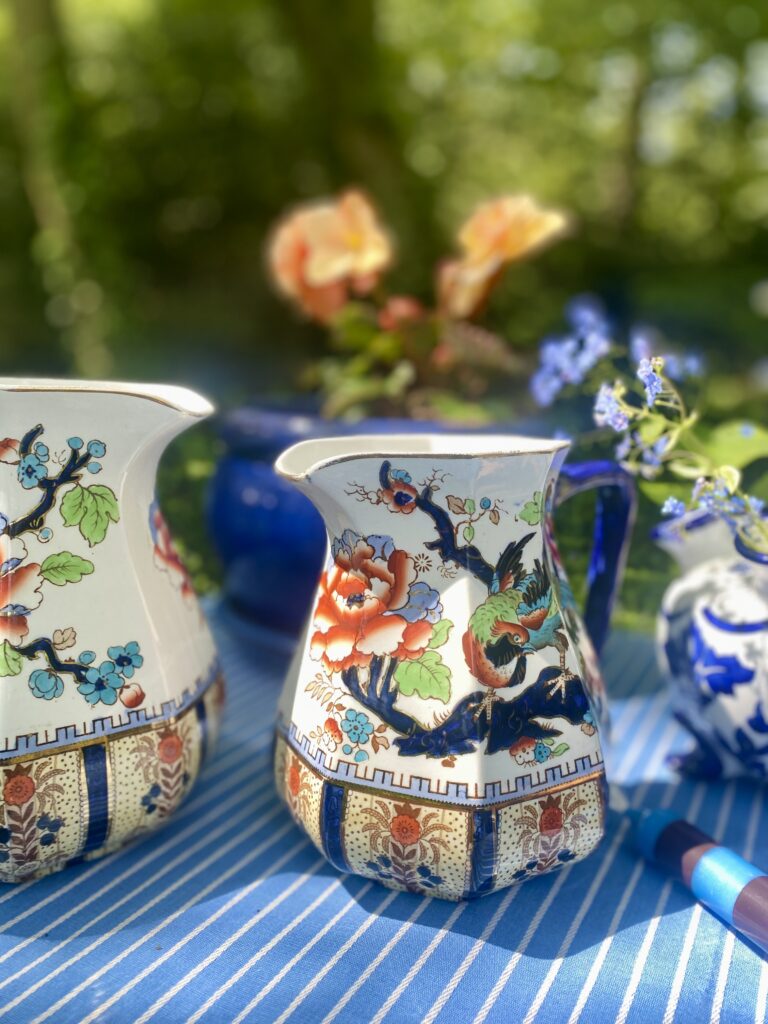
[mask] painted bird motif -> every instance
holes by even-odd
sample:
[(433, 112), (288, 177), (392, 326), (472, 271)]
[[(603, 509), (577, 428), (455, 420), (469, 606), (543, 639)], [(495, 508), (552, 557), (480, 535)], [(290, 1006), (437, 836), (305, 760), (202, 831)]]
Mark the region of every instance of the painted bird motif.
[(498, 698), (495, 691), (520, 685), (525, 679), (528, 655), (549, 647), (556, 648), (560, 658), (560, 674), (551, 681), (550, 696), (559, 691), (564, 699), (567, 681), (576, 677), (564, 667), (569, 642), (562, 628), (562, 621), (549, 576), (539, 559), (535, 559), (533, 571), (524, 570), (522, 558), (524, 548), (536, 534), (530, 533), (518, 541), (511, 543), (501, 555), (492, 580), (489, 596), (473, 613), (463, 640), (465, 660), (474, 677), (489, 689), (477, 709), (476, 718), (485, 712), (490, 722), (492, 703)]

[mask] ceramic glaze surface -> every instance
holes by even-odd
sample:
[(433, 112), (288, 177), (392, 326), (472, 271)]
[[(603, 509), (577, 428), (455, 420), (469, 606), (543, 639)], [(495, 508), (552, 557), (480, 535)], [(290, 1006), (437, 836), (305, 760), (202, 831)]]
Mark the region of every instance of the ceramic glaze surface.
[(283, 691), (276, 754), (276, 780), (294, 815), (334, 864), (395, 886), (454, 899), (477, 896), (587, 855), (604, 831), (604, 771), (598, 728), (607, 724), (602, 681), (594, 651), (580, 621), (552, 533), (555, 486), (566, 444), (506, 437), (357, 438), (299, 444), (283, 455), (276, 466), (314, 501), (326, 521), (331, 546), (312, 615)]
[(0, 381), (3, 403), (0, 449), (0, 794), (0, 880), (20, 880), (55, 869), (78, 856), (100, 854), (149, 829), (173, 810), (192, 783), (216, 726), (221, 695), (215, 651), (187, 576), (153, 495), (157, 461), (169, 440), (209, 411), (208, 403), (184, 389), (70, 382)]
[[(763, 778), (768, 774), (768, 567), (735, 555), (732, 540), (716, 520), (696, 523), (690, 537), (684, 532), (668, 550), (674, 555), (681, 552), (681, 564), (688, 570), (666, 590), (657, 626), (657, 649), (661, 667), (669, 679), (676, 714), (695, 740), (694, 748), (676, 763), (685, 773), (709, 778), (748, 775)], [(711, 556), (696, 563), (688, 548), (692, 544)]]

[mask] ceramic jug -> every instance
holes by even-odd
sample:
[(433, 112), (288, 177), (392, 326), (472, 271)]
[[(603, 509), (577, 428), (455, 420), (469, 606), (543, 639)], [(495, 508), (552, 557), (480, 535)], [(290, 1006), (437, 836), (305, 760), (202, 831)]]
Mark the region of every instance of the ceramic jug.
[(400, 888), (452, 899), (475, 897), (559, 867), (592, 851), (604, 834), (605, 792), (600, 728), (606, 726), (606, 710), (594, 646), (583, 627), (559, 557), (552, 529), (552, 512), (560, 499), (590, 487), (598, 488), (598, 515), (586, 615), (595, 641), (602, 644), (635, 507), (630, 477), (609, 462), (569, 467), (562, 487), (556, 487), (567, 443), (509, 436), (415, 435), (326, 439), (299, 443), (280, 456), (276, 467), (313, 501), (325, 519), (330, 551), (308, 625), (288, 674), (280, 707), (275, 754), (276, 784), (296, 819), (334, 866)]
[(674, 713), (694, 741), (693, 749), (672, 759), (674, 766), (686, 774), (708, 778), (732, 777), (743, 775), (765, 778), (768, 773), (768, 567), (762, 557), (739, 542), (722, 520), (706, 512), (694, 512), (681, 519), (661, 525), (653, 535), (661, 547), (676, 559), (683, 574), (671, 584), (664, 596), (657, 622), (657, 650), (660, 667), (670, 686)]
[(216, 733), (222, 690), (214, 647), (184, 569), (154, 498), (155, 468), (168, 441), (211, 411), (207, 400), (178, 387), (45, 380), (0, 380), (2, 419), (0, 453), (0, 881), (18, 881), (53, 871), (75, 860), (101, 855), (157, 826), (171, 814), (187, 792)]

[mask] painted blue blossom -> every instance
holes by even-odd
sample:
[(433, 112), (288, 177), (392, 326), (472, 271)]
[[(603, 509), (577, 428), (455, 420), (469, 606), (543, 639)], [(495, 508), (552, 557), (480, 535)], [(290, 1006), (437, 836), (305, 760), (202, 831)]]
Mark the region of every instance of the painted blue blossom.
[(98, 462), (92, 461), (87, 464), (86, 468), (88, 472), (92, 474), (96, 474), (100, 472), (103, 466)]
[(407, 471), (399, 469), (390, 469), (390, 475), (391, 479), (405, 483), (412, 483), (412, 477)]
[(87, 450), (90, 455), (95, 458), (102, 458), (106, 453), (106, 445), (101, 440), (92, 440), (88, 442)]
[(437, 622), (442, 616), (442, 606), (440, 602), (440, 595), (438, 591), (431, 588), (427, 583), (422, 581), (412, 584), (409, 589), (407, 600), (405, 605), (396, 609), (390, 609), (384, 614), (399, 615), (408, 622), (415, 622), (423, 619), (431, 623)]
[(125, 678), (131, 678), (136, 670), (143, 665), (143, 657), (140, 653), (140, 648), (138, 642), (132, 641), (123, 646), (117, 646), (109, 647), (107, 652), (109, 657), (115, 664), (117, 671), (122, 674)]
[(18, 472), (18, 477), (22, 485), (25, 489), (29, 489), (39, 486), (40, 482), (47, 477), (47, 469), (36, 454), (30, 453), (23, 457), (19, 463)]
[(162, 790), (159, 784), (155, 783), (151, 787), (147, 793), (142, 797), (141, 802), (146, 814), (151, 814), (157, 809), (155, 801), (161, 794)]
[(681, 500), (670, 495), (663, 504), (660, 511), (663, 516), (676, 518), (681, 516), (686, 512), (686, 504)]
[(107, 705), (112, 705), (117, 702), (118, 692), (122, 687), (124, 681), (117, 671), (113, 661), (105, 661), (97, 668), (91, 668), (87, 670), (84, 682), (79, 684), (78, 691), (91, 704), (103, 703)]
[(79, 662), (83, 665), (88, 665), (95, 661), (96, 655), (95, 651), (86, 650), (81, 653), (78, 658)]
[(34, 445), (34, 453), (41, 462), (47, 462), (49, 459), (49, 449), (43, 442), (39, 442)]
[(60, 696), (64, 690), (64, 683), (60, 676), (46, 670), (40, 669), (31, 674), (28, 684), (31, 691), (35, 697), (47, 700), (51, 700)]
[(69, 447), (75, 450), (78, 450), (82, 448), (84, 444), (83, 439), (77, 436), (75, 436), (68, 439), (67, 443)]
[(534, 748), (534, 758), (537, 762), (542, 763), (549, 759), (551, 752), (548, 746), (542, 741), (537, 741), (537, 742)]
[(42, 527), (38, 532), (38, 538), (41, 543), (48, 543), (53, 536), (53, 531), (48, 527)]
[(629, 419), (627, 413), (621, 406), (614, 387), (603, 382), (596, 397), (593, 412), (595, 423), (599, 426), (608, 426), (618, 432), (626, 430), (629, 425)]
[(480, 501), (480, 507), (484, 510), (488, 510), (491, 506), (491, 500), (487, 497), (482, 497)]
[(63, 820), (58, 817), (51, 817), (47, 812), (38, 817), (37, 824), (38, 829), (55, 833), (59, 832), (63, 824)]
[(659, 374), (659, 370), (663, 364), (659, 360), (643, 358), (640, 362), (637, 369), (637, 376), (643, 384), (646, 394), (647, 403), (649, 407), (653, 406), (657, 398), (662, 392), (664, 388), (663, 380)]
[(348, 709), (341, 723), (342, 730), (347, 736), (350, 742), (354, 744), (366, 744), (373, 731), (373, 726), (365, 713), (356, 711), (352, 709)]

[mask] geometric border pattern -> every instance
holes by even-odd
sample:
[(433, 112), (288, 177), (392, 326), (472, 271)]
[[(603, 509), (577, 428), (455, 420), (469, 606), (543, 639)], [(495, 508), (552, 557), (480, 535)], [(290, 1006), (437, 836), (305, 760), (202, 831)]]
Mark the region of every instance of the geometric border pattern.
[(447, 779), (437, 780), (424, 777), (373, 768), (368, 763), (356, 764), (338, 759), (336, 767), (331, 767), (329, 756), (298, 731), (292, 722), (287, 730), (284, 722), (281, 718), (278, 723), (278, 730), (294, 750), (321, 775), (327, 779), (390, 793), (448, 805), (478, 807), (493, 806), (552, 791), (583, 778), (592, 777), (604, 771), (604, 762), (599, 752), (549, 767), (542, 766), (534, 772), (518, 775), (503, 781), (485, 783), (481, 794), (476, 785), (471, 793), (469, 784), (453, 782)]
[[(594, 850), (604, 836), (607, 788), (602, 768), (587, 776), (573, 777), (546, 791), (525, 792), (494, 806), (450, 805), (443, 800), (405, 799), (396, 793), (376, 790), (364, 783), (326, 779), (282, 733), (277, 733), (274, 754), (276, 788), (295, 819), (336, 869), (374, 879), (390, 888), (420, 892), (450, 900), (475, 899), (515, 884), (526, 874), (525, 868), (530, 856), (516, 836), (529, 808), (540, 815), (543, 797), (549, 800), (556, 792), (566, 800), (573, 796), (585, 806), (585, 823), (567, 858), (571, 861), (581, 860)], [(452, 843), (437, 867), (440, 877), (423, 884), (417, 870), (406, 885), (391, 876), (387, 863), (383, 875), (375, 863), (378, 851), (374, 848), (365, 808), (375, 805), (382, 813), (434, 819), (436, 812)], [(538, 874), (562, 868), (562, 862), (555, 860)]]
[(94, 719), (82, 726), (71, 725), (59, 727), (51, 738), (40, 739), (39, 734), (24, 734), (16, 737), (12, 746), (6, 739), (4, 749), (0, 749), (0, 764), (8, 760), (70, 747), (76, 747), (95, 742), (104, 737), (129, 732), (179, 716), (204, 693), (220, 673), (220, 664), (215, 658), (207, 671), (197, 679), (192, 689), (185, 689), (178, 699), (165, 702), (160, 706), (160, 710), (151, 714), (145, 709), (128, 710), (126, 719), (114, 723), (111, 716)]

